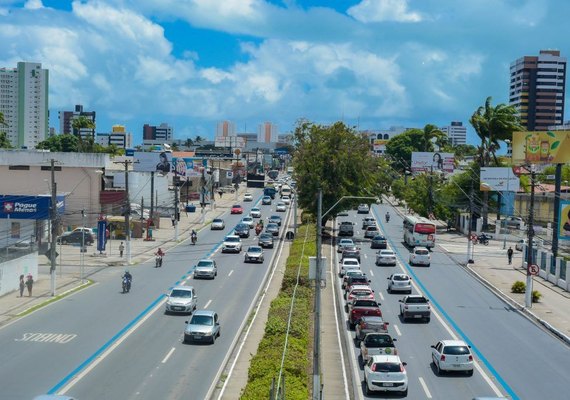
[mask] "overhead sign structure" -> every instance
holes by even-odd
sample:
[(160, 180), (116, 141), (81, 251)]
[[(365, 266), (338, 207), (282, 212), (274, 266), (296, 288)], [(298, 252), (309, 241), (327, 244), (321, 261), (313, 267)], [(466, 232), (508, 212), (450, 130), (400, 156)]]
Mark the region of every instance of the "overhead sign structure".
[[(46, 220), (50, 218), (51, 196), (33, 196), (11, 195), (0, 195), (0, 219), (21, 219)], [(62, 214), (65, 209), (65, 197), (61, 195), (57, 195), (57, 213)]]
[(538, 132), (514, 132), (512, 144), (512, 158), (513, 164), (521, 165), (536, 164), (547, 164), (570, 163), (570, 131), (542, 131)]
[(136, 172), (158, 172), (166, 174), (172, 171), (172, 152), (134, 152), (134, 159), (133, 170)]
[(487, 191), (510, 192), (518, 192), (520, 188), (520, 179), (515, 174), (511, 168), (507, 167), (482, 167), (480, 173), (480, 191)]
[(453, 153), (429, 152), (412, 152), (411, 167), (412, 172), (423, 172), (440, 171), (450, 173), (454, 171), (455, 160)]
[(174, 157), (172, 160), (174, 166), (174, 170), (178, 176), (185, 177), (201, 177), (205, 168), (207, 168), (208, 164), (207, 159), (196, 157), (184, 158)]

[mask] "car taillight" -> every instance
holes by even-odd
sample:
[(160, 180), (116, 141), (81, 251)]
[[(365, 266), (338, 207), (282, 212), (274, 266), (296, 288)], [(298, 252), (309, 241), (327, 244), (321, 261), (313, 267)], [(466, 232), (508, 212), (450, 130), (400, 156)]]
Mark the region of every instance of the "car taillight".
[(352, 312), (354, 314), (358, 313), (357, 312), (357, 310), (353, 309)]
[(445, 361), (446, 358), (445, 355), (442, 354), (440, 357), (440, 361)]
[(469, 361), (473, 361), (473, 356), (471, 355), (469, 355), (469, 359), (468, 357)]
[(400, 364), (400, 372), (404, 372), (405, 370), (405, 369), (403, 365), (404, 364)]

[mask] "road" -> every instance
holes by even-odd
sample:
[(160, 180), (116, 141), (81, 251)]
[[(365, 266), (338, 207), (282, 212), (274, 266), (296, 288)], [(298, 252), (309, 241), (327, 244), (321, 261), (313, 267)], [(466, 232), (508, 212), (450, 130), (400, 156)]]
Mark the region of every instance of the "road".
[[(211, 231), (207, 228), (200, 232), (197, 246), (193, 246), (185, 242), (169, 251), (165, 257), (162, 268), (154, 268), (154, 259), (132, 268), (133, 290), (127, 294), (120, 293), (120, 276), (124, 270), (106, 269), (93, 278), (98, 282), (86, 290), (72, 295), (13, 323), (0, 330), (0, 362), (5, 366), (0, 373), (2, 398), (29, 399), (46, 392), (71, 395), (79, 399), (99, 398), (112, 399), (155, 399), (204, 398), (215, 382), (216, 377), (242, 324), (248, 317), (248, 311), (268, 271), (271, 257), (278, 247), (264, 251), (266, 258), (264, 264), (243, 264), (243, 254), (221, 254), (218, 249), (224, 236), (240, 221), (241, 215), (225, 215), (226, 231)], [(181, 341), (187, 315), (164, 315), (165, 295), (170, 287), (181, 282), (195, 287), (198, 295), (198, 308), (216, 310), (220, 316), (222, 334), (214, 345), (185, 345)], [(192, 280), (191, 267), (200, 259), (211, 256), (218, 262), (218, 277), (214, 280)], [(250, 207), (259, 202), (262, 191), (255, 189), (253, 203), (242, 203), (246, 215)], [(272, 206), (261, 206), (264, 219), (274, 212), (275, 201)], [(243, 239), (244, 248), (257, 242), (253, 229), (249, 239)], [(39, 336), (35, 333), (58, 334), (69, 336)]]
[[(568, 399), (565, 372), (570, 370), (570, 352), (567, 346), (512, 309), (455, 263), (442, 249), (436, 246), (432, 254), (431, 267), (411, 267), (407, 264), (409, 251), (403, 244), (402, 218), (388, 205), (374, 205), (371, 213), (379, 223), (379, 227), (387, 236), (390, 246), (397, 254), (399, 261), (396, 267), (375, 267), (375, 249), (370, 249), (369, 241), (360, 243), (362, 251), (362, 269), (368, 274), (381, 306), (384, 319), (390, 323), (389, 332), (398, 339), (396, 344), (402, 361), (408, 362), (409, 391), (408, 399), (471, 399), (476, 396), (497, 396), (501, 394), (516, 399)], [(431, 345), (442, 339), (460, 338), (471, 345), (478, 365), (472, 377), (453, 373), (438, 377), (431, 362)], [(407, 272), (415, 282), (414, 293), (421, 293), (430, 298), (433, 314), (430, 323), (414, 322), (403, 323), (398, 316), (400, 294), (387, 294), (387, 278), (395, 272)], [(349, 356), (353, 361), (353, 379), (358, 385), (355, 391), (357, 398), (366, 398), (360, 385), (363, 379), (363, 372), (358, 360), (359, 350), (352, 341), (354, 334), (345, 326), (343, 331), (349, 344)], [(355, 222), (355, 239), (362, 239), (361, 218), (365, 216), (351, 211), (348, 217), (340, 217), (337, 221), (349, 220)], [(392, 216), (391, 222), (385, 223), (383, 216), (390, 209)], [(340, 292), (340, 280), (336, 279), (336, 287)]]

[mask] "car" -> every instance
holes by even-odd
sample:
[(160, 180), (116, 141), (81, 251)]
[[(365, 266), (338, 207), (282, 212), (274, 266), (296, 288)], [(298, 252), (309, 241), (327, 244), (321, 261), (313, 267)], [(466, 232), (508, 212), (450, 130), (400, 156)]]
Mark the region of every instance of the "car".
[(275, 223), (268, 223), (265, 228), (265, 232), (268, 233), (272, 234), (274, 236), (278, 236), (279, 234), (279, 225)]
[(244, 223), (238, 223), (234, 229), (234, 234), (240, 237), (241, 238), (248, 238), (250, 235), (250, 226)]
[(424, 247), (414, 247), (410, 253), (409, 258), (409, 265), (424, 265), (429, 267), (431, 262), (431, 257), (430, 253), (428, 249)]
[(245, 254), (244, 258), (244, 262), (248, 263), (249, 262), (256, 262), (263, 263), (264, 259), (264, 257), (263, 248), (259, 246), (249, 246)]
[(377, 235), (372, 238), (371, 243), (371, 248), (374, 249), (378, 248), (379, 249), (387, 249), (387, 240), (385, 236), (381, 235)]
[(253, 200), (253, 195), (251, 193), (247, 192), (245, 193), (244, 194), (243, 201), (248, 202), (254, 201)]
[(241, 223), (243, 223), (249, 226), (249, 228), (254, 228), (255, 224), (253, 217), (249, 216), (246, 216), (242, 218)]
[(387, 278), (389, 281), (387, 291), (388, 293), (397, 292), (406, 292), (411, 295), (412, 291), (412, 287), (411, 283), (412, 279), (411, 277), (404, 273), (396, 273), (391, 275), (391, 276)]
[(262, 247), (263, 248), (273, 248), (274, 246), (274, 239), (273, 234), (269, 233), (261, 233), (258, 239), (258, 245)]
[(186, 326), (184, 332), (183, 343), (187, 343), (195, 341), (208, 342), (214, 344), (216, 339), (221, 335), (220, 323), (218, 315), (215, 311), (205, 310), (198, 310), (200, 311), (195, 311), (190, 321), (186, 321)]
[(338, 230), (338, 236), (353, 236), (354, 234), (354, 225), (352, 222), (348, 221), (344, 221), (340, 223)]
[(374, 300), (374, 295), (375, 297), (374, 290), (367, 284), (365, 285), (355, 285), (351, 286), (350, 291), (347, 293), (345, 309), (347, 312), (349, 308), (349, 304), (356, 300)]
[(271, 197), (266, 195), (267, 196), (263, 196), (262, 201), (262, 205), (271, 205), (272, 203), (272, 199)]
[(340, 267), (340, 277), (343, 277), (347, 270), (354, 269), (352, 270), (356, 269), (360, 270), (360, 264), (357, 259), (353, 258), (346, 258), (341, 262)]
[(260, 218), (261, 216), (261, 209), (257, 207), (254, 207), (250, 209), (250, 216), (253, 218)]
[(285, 205), (290, 205), (291, 201), (291, 197), (287, 195), (284, 196), (283, 195), (281, 199), (282, 201)]
[(216, 218), (212, 220), (211, 226), (211, 230), (224, 230), (225, 228), (225, 223), (223, 219), (219, 218)]
[(378, 227), (374, 225), (375, 226), (368, 226), (365, 231), (364, 236), (364, 238), (368, 238), (371, 239), (378, 235), (379, 231)]
[[(515, 249), (518, 251), (523, 251), (524, 246), (526, 246), (528, 242), (528, 239), (520, 239), (515, 245)], [(544, 240), (540, 239), (533, 238), (533, 249), (537, 249), (544, 246)]]
[(400, 304), (400, 309), (399, 314), (404, 322), (409, 318), (419, 318), (424, 319), (428, 322), (430, 321), (431, 313), (431, 308), (428, 299), (421, 295), (409, 295), (398, 301)]
[(221, 252), (224, 253), (229, 252), (233, 252), (240, 253), (242, 248), (241, 238), (239, 236), (235, 235), (229, 235), (224, 238), (224, 239)]
[(519, 229), (524, 225), (524, 221), (523, 218), (519, 217), (512, 216), (508, 216), (501, 221), (501, 225), (504, 227), (509, 228), (514, 228)]
[(346, 287), (350, 278), (354, 276), (354, 277), (358, 276), (359, 277), (366, 277), (366, 274), (360, 270), (355, 269), (351, 271), (349, 268), (349, 271), (348, 269), (343, 277), (342, 288), (344, 291)]
[(81, 232), (85, 231), (85, 232), (95, 236), (95, 233), (93, 229), (92, 228), (84, 227), (78, 227), (70, 231), (63, 232), (62, 236), (65, 236), (74, 232)]
[(77, 244), (81, 245), (83, 243), (86, 245), (92, 245), (94, 242), (94, 235), (93, 235), (86, 231), (85, 232), (81, 231), (75, 231), (65, 235), (61, 236), (57, 238), (57, 244)]
[(348, 318), (349, 328), (353, 329), (358, 322), (365, 316), (377, 316), (382, 317), (382, 312), (380, 308), (380, 304), (374, 300), (366, 299), (361, 299), (355, 298), (352, 302), (348, 303)]
[(361, 261), (361, 257), (360, 250), (358, 247), (354, 246), (344, 246), (341, 255), (341, 260), (347, 258), (356, 258), (359, 262)]
[(337, 245), (337, 251), (338, 253), (342, 253), (344, 247), (347, 246), (352, 246), (354, 247), (355, 245), (352, 239), (348, 239), (342, 238), (344, 239), (340, 239)]
[(241, 214), (243, 213), (243, 209), (241, 205), (237, 204), (231, 207), (231, 214)]
[[(344, 283), (343, 287), (345, 291), (344, 295), (346, 299), (347, 294), (352, 290), (353, 286), (362, 285), (369, 285), (371, 281), (366, 275), (362, 274), (359, 275), (351, 274), (347, 280), (342, 282)], [(346, 272), (350, 272), (355, 270), (349, 270)]]
[[(380, 319), (380, 322), (378, 326), (378, 331), (371, 331), (363, 336), (358, 342), (360, 349), (361, 358), (364, 365), (372, 357), (378, 355), (398, 355), (398, 351), (395, 346), (394, 342), (398, 340), (387, 333), (387, 323), (383, 323), (381, 317), (372, 317)], [(357, 325), (357, 329), (362, 322), (362, 319)]]
[(196, 309), (197, 305), (197, 298), (196, 290), (191, 286), (174, 286), (167, 295), (165, 307), (165, 313), (192, 313)]
[(195, 267), (193, 275), (194, 279), (206, 278), (213, 279), (217, 276), (217, 266), (216, 261), (209, 259), (203, 259), (199, 260)]
[(401, 361), (398, 355), (376, 355), (371, 357), (364, 367), (364, 383), (366, 396), (369, 396), (378, 391), (397, 392), (407, 397), (408, 389), (408, 379), (405, 367), (407, 364)]
[(397, 263), (396, 257), (395, 253), (391, 250), (387, 249), (383, 250), (381, 250), (376, 253), (376, 259), (375, 263), (377, 266), (386, 265), (395, 266)]
[(279, 226), (281, 226), (282, 220), (281, 216), (277, 215), (272, 215), (268, 218), (268, 222), (270, 223), (274, 223), (278, 225)]
[(368, 204), (360, 204), (357, 209), (357, 213), (360, 214), (368, 214), (370, 209)]
[(283, 202), (278, 202), (276, 206), (276, 211), (279, 212), (286, 212), (287, 208), (286, 204)]
[(473, 376), (474, 365), (473, 356), (469, 347), (464, 341), (458, 340), (441, 340), (436, 344), (431, 346), (432, 350), (432, 360), (436, 370), (437, 375), (441, 375), (444, 371), (464, 371), (469, 376)]
[(365, 217), (364, 219), (363, 217), (362, 229), (366, 229), (369, 226), (374, 226), (376, 225), (376, 221), (374, 217)]
[[(355, 340), (357, 345), (362, 341), (367, 334), (372, 333), (387, 333), (389, 323), (384, 321), (382, 317), (376, 316), (362, 316), (355, 326)], [(367, 358), (364, 359), (367, 361)]]

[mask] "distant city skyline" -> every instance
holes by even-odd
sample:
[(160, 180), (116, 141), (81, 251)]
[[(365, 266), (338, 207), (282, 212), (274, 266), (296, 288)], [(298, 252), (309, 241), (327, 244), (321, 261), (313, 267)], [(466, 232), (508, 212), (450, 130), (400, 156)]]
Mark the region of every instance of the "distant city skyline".
[(511, 2), (492, 0), (461, 2), (454, 0), (351, 0), (342, 1), (304, 0), (293, 1), (257, 0), (226, 2), (188, 0), (175, 6), (168, 0), (83, 0), (0, 0), (0, 42), (11, 44), (0, 48), (0, 67), (14, 68), (19, 61), (36, 62), (49, 71), (49, 126), (59, 130), (58, 112), (72, 110), (77, 103), (97, 113), (97, 132), (111, 132), (113, 125), (124, 125), (133, 135), (133, 143), (142, 143), (143, 124), (157, 125), (164, 122), (175, 129), (174, 140), (199, 136), (214, 141), (219, 121), (233, 121), (236, 133), (256, 133), (259, 125), (269, 121), (282, 133), (292, 131), (301, 117), (322, 125), (340, 120), (361, 130), (386, 130), (393, 126), (446, 126), (452, 121), (461, 121), (467, 128), (467, 143), (475, 144), (479, 141), (468, 122), (470, 116), (491, 95), (494, 104), (509, 104), (511, 61), (549, 49), (559, 50), (562, 57), (570, 55), (570, 45), (565, 35), (570, 3), (552, 0)]

